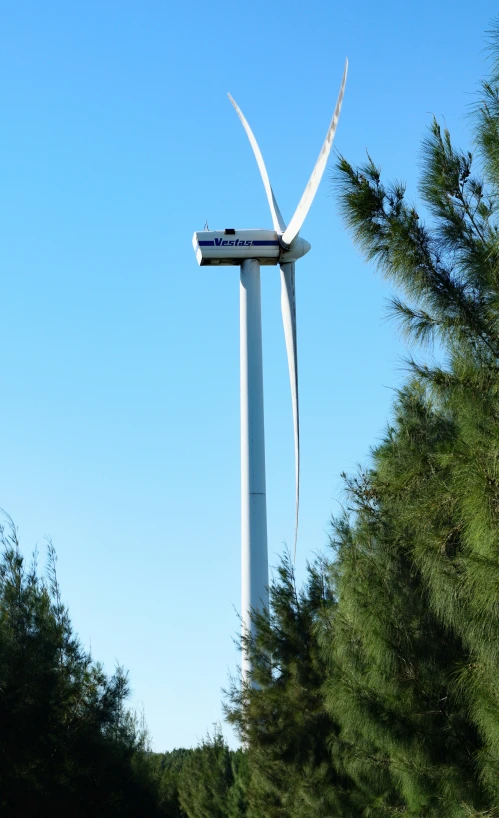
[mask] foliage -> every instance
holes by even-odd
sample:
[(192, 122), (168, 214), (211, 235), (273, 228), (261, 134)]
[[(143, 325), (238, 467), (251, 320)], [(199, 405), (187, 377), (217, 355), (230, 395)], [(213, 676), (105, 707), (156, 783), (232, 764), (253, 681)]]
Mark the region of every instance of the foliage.
[(208, 735), (199, 747), (189, 753), (182, 766), (178, 781), (179, 798), (181, 806), (188, 818), (245, 818), (246, 808), (244, 778), (244, 759), (241, 751), (234, 753), (230, 751), (224, 740), (220, 727), (216, 725), (213, 736)]
[(213, 735), (208, 735), (196, 749), (176, 749), (170, 752), (150, 754), (149, 766), (156, 783), (160, 808), (168, 818), (204, 818), (204, 816), (224, 816), (224, 818), (244, 818), (246, 811), (247, 768), (245, 751), (241, 750), (231, 751), (223, 738), (219, 725), (215, 725)]
[(99, 663), (94, 662), (75, 634), (57, 580), (55, 551), (49, 543), (46, 577), (39, 575), (36, 553), (30, 565), (23, 559), (11, 520), (6, 528), (0, 528), (0, 543), (4, 549), (0, 559), (0, 814), (23, 818), (97, 815), (101, 818), (197, 818), (201, 816), (244, 818), (246, 806), (246, 778), (245, 753), (229, 751), (219, 729), (198, 748), (156, 755), (150, 751), (145, 722), (125, 706), (129, 691), (127, 674), (119, 665), (113, 675), (108, 677)]
[(243, 742), (248, 746), (249, 783), (248, 788), (249, 816), (302, 818), (335, 814), (352, 815), (347, 782), (332, 766), (328, 746), (329, 739), (337, 730), (337, 726), (325, 710), (321, 686), (325, 678), (326, 670), (317, 637), (324, 612), (336, 606), (326, 578), (324, 561), (320, 559), (308, 567), (308, 582), (300, 592), (296, 590), (293, 566), (287, 554), (277, 569), (277, 575), (270, 587), (270, 610), (255, 614), (256, 636), (254, 640), (247, 638), (245, 644), (252, 658), (252, 683), (241, 689), (234, 680), (227, 695), (226, 708), (229, 721), (235, 725)]
[[(432, 606), (427, 583), (416, 558), (418, 540), (432, 500), (438, 505), (440, 484), (447, 475), (428, 471), (428, 458), (453, 449), (453, 426), (433, 411), (416, 387), (401, 394), (394, 423), (382, 445), (373, 453), (374, 468), (348, 480), (349, 511), (354, 513), (353, 521), (346, 515), (335, 523), (336, 562), (330, 567), (340, 600), (334, 620), (334, 638), (323, 643), (330, 660), (330, 674), (326, 687), (328, 708), (341, 722), (341, 738), (349, 744), (351, 752), (340, 757), (344, 768), (381, 811), (381, 815), (400, 812), (416, 816), (462, 816), (467, 807), (481, 807), (488, 803), (477, 776), (475, 755), (482, 744), (475, 724), (456, 684), (456, 671), (469, 663), (469, 654), (458, 635), (443, 623)], [(401, 481), (413, 475), (418, 464), (430, 486), (401, 486)], [(414, 517), (408, 515), (408, 506), (414, 501)], [(442, 518), (448, 512), (440, 507)]]
[[(342, 736), (357, 740), (355, 761), (345, 768), (374, 780), (383, 763), (407, 814), (460, 816), (499, 806), (498, 768), (499, 758), (499, 621), (498, 617), (499, 535), (498, 471), (499, 239), (497, 220), (497, 158), (499, 151), (497, 76), (483, 86), (483, 99), (476, 112), (477, 145), (482, 158), (482, 174), (476, 173), (473, 155), (454, 148), (449, 133), (434, 120), (423, 146), (420, 190), (429, 225), (417, 212), (400, 183), (383, 185), (379, 169), (371, 159), (357, 169), (340, 156), (336, 172), (342, 212), (364, 254), (403, 291), (392, 300), (391, 310), (410, 342), (438, 342), (440, 362), (408, 361), (411, 377), (399, 396), (394, 419), (367, 472), (347, 484), (352, 516), (336, 522), (337, 559), (332, 572), (340, 600), (334, 638), (328, 648), (333, 676), (328, 685), (328, 706), (334, 715), (342, 710)], [(379, 794), (385, 792), (386, 776), (379, 780)], [(359, 743), (365, 756), (359, 764)]]
[(14, 527), (0, 530), (0, 541), (3, 548), (0, 569), (0, 813), (24, 818), (63, 815), (136, 816), (156, 816), (155, 797), (146, 762), (146, 734), (135, 717), (125, 706), (128, 690), (127, 674), (119, 666), (110, 678), (82, 647), (71, 626), (68, 610), (62, 602), (55, 569), (55, 552), (49, 547), (48, 579), (39, 576), (35, 557), (29, 567), (20, 553)]
[(180, 773), (186, 760), (193, 751), (181, 748), (170, 752), (150, 754), (149, 762), (150, 768), (156, 782), (159, 805), (168, 818), (184, 818), (185, 814), (180, 805), (178, 785)]

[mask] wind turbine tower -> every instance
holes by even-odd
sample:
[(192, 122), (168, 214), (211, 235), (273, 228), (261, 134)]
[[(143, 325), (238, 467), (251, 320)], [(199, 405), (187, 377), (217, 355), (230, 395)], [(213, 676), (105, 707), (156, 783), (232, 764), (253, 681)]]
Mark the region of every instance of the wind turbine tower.
[[(222, 231), (194, 232), (193, 245), (198, 264), (214, 266), (227, 265), (240, 266), (240, 401), (241, 423), (241, 542), (242, 596), (241, 607), (243, 634), (253, 634), (251, 611), (268, 606), (268, 569), (263, 382), (260, 271), (260, 266), (279, 265), (281, 280), (281, 305), (290, 378), (294, 429), (296, 498), (294, 551), (295, 555), (298, 526), (300, 458), (295, 285), (295, 262), (310, 250), (310, 245), (299, 233), (317, 191), (330, 153), (342, 106), (348, 67), (347, 59), (334, 113), (318, 158), (302, 197), (289, 224), (285, 224), (275, 198), (259, 146), (243, 114), (233, 99), (229, 96), (250, 141), (264, 186), (273, 222), (273, 230), (243, 230), (228, 228)], [(243, 651), (242, 669), (243, 683), (251, 683), (251, 662), (247, 652)]]

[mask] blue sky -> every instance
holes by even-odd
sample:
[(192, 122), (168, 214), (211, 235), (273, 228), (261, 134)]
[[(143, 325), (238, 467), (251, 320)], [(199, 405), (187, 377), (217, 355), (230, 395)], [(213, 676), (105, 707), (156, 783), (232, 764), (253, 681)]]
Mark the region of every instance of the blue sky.
[[(458, 144), (470, 143), (469, 113), (480, 79), (487, 74), (485, 34), (497, 12), (497, 3), (360, 1), (190, 2), (19, 2), (2, 8), (0, 170), (1, 372), (0, 505), (14, 518), (25, 553), (53, 538), (62, 590), (83, 643), (111, 670), (118, 660), (129, 669), (136, 704), (143, 705), (156, 750), (195, 745), (221, 714), (221, 690), (239, 658), (233, 644), (240, 598), (239, 515), (239, 388), (238, 269), (198, 269), (191, 244), (192, 233), (208, 220), (211, 227), (271, 227), (265, 195), (247, 139), (225, 93), (232, 92), (257, 136), (284, 217), (289, 220), (312, 170), (333, 110), (346, 55), (351, 66), (335, 147), (354, 162), (363, 161), (366, 147), (387, 178), (406, 179), (411, 196), (416, 197), (420, 141), (433, 113), (447, 124)], [(306, 560), (326, 546), (330, 515), (338, 510), (342, 489), (340, 474), (367, 460), (388, 419), (405, 349), (385, 315), (390, 289), (361, 258), (343, 227), (327, 171), (302, 232), (313, 248), (298, 266), (297, 290), (302, 459), (302, 491), (297, 573), (303, 579)], [(269, 545), (271, 564), (293, 540), (294, 484), (292, 417), (276, 268), (262, 270)]]

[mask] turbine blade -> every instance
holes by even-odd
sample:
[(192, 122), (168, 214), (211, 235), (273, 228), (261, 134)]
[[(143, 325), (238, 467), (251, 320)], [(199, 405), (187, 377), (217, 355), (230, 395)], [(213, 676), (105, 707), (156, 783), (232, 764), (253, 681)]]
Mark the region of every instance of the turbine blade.
[(348, 58), (345, 62), (344, 72), (335, 110), (327, 132), (325, 140), (316, 163), (301, 199), (289, 224), (283, 234), (282, 241), (289, 246), (298, 234), (309, 210), (318, 188), (324, 171), (333, 142), (340, 115), (344, 93), (348, 69)]
[(295, 520), (294, 561), (296, 557), (298, 526), (299, 502), (300, 454), (298, 384), (296, 314), (295, 281), (295, 262), (280, 264), (281, 278), (281, 306), (289, 369), (293, 415), (295, 456), (295, 483), (296, 487)]
[(272, 217), (273, 225), (275, 231), (280, 234), (286, 229), (286, 226), (279, 209), (271, 186), (266, 167), (260, 150), (258, 144), (250, 127), (242, 112), (229, 92), (228, 97), (236, 111), (248, 137), (256, 159), (265, 190)]

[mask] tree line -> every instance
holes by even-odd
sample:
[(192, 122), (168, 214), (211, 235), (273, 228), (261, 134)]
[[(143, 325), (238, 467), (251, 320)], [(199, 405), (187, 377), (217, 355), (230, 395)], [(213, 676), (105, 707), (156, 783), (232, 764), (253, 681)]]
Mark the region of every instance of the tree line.
[(9, 521), (0, 530), (0, 769), (0, 815), (10, 818), (86, 818), (90, 815), (100, 818), (184, 818), (189, 815), (244, 817), (246, 810), (246, 758), (243, 750), (229, 751), (218, 726), (199, 747), (161, 754), (152, 752), (145, 720), (126, 705), (130, 689), (126, 672), (120, 666), (109, 676), (82, 646), (72, 627), (57, 578), (55, 550), (49, 543), (47, 571), (40, 572), (36, 553), (30, 563), (22, 556), (14, 525)]
[(407, 360), (408, 378), (398, 393), (387, 429), (365, 468), (345, 477), (344, 511), (332, 521), (331, 550), (308, 565), (304, 587), (297, 588), (291, 559), (285, 555), (271, 580), (269, 610), (255, 614), (256, 635), (244, 643), (253, 660), (253, 683), (243, 688), (235, 677), (225, 694), (226, 717), (240, 735), (242, 749), (230, 751), (218, 727), (195, 749), (152, 754), (141, 719), (127, 709), (128, 679), (121, 667), (109, 677), (83, 648), (74, 633), (58, 587), (53, 550), (45, 577), (21, 557), (13, 528), (2, 532), (3, 556), (0, 575), (0, 814), (12, 816), (78, 815), (195, 818), (470, 818), (499, 815), (499, 32), (492, 34), (493, 66), (475, 107), (473, 152), (456, 148), (448, 132), (434, 120), (423, 142), (418, 207), (409, 199), (403, 184), (385, 182), (371, 157), (358, 167), (339, 156), (334, 181), (344, 220), (363, 256), (396, 285), (390, 311), (411, 345), (423, 351)]

